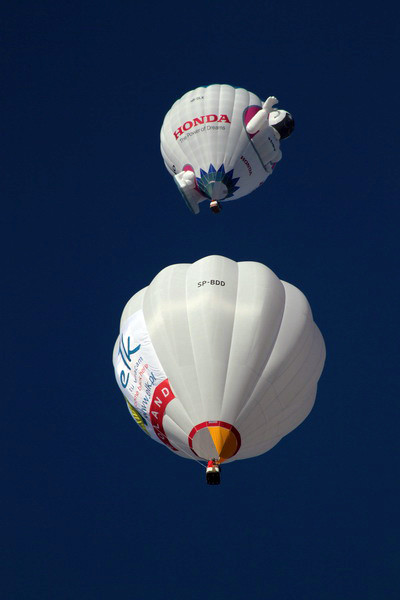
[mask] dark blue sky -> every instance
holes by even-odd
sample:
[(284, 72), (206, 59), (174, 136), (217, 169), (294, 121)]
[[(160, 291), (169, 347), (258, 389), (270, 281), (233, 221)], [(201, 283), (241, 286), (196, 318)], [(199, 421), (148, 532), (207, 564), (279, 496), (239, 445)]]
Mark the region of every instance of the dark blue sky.
[[(4, 433), (2, 597), (8, 600), (197, 599), (395, 600), (399, 597), (398, 492), (398, 285), (399, 190), (398, 175), (398, 4), (297, 2), (244, 4), (235, 0), (191, 4), (176, 1), (154, 5), (126, 1), (98, 2), (14, 2), (3, 8), (1, 31), (2, 114), (3, 282), (4, 320), (3, 365)], [(209, 254), (262, 262), (306, 293), (327, 345), (327, 360), (314, 409), (308, 419), (270, 452), (258, 458), (225, 466), (221, 487), (207, 487), (198, 464), (180, 459), (145, 437), (130, 418), (114, 379), (111, 356), (124, 303), (168, 264), (193, 261)], [(203, 209), (196, 218), (188, 212), (164, 166), (159, 150), (159, 132), (164, 114), (176, 98), (196, 86), (216, 82), (245, 87), (265, 98), (273, 94), (296, 116), (296, 133), (282, 145), (284, 157), (269, 181), (251, 196), (231, 204), (217, 217)]]

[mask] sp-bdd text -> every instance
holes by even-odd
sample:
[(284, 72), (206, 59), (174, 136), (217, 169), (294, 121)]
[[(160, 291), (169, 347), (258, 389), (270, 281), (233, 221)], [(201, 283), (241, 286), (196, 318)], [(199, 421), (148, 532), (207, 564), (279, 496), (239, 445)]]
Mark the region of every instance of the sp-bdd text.
[(202, 281), (197, 283), (198, 287), (201, 287), (208, 284), (209, 285), (214, 285), (225, 286), (225, 281), (219, 280), (211, 280), (209, 281)]

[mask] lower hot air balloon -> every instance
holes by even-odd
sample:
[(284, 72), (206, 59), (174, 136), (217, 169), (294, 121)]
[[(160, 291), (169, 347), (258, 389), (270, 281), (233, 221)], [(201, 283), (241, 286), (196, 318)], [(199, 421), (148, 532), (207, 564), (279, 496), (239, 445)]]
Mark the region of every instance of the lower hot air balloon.
[(289, 136), (294, 127), (294, 120), (288, 111), (273, 108), (278, 100), (272, 96), (263, 103), (258, 96), (242, 88), (235, 88), (229, 85), (214, 84), (206, 87), (200, 87), (187, 93), (175, 103), (165, 116), (161, 131), (161, 152), (167, 169), (173, 177), (189, 209), (197, 215), (201, 201), (208, 200), (212, 212), (219, 212), (222, 203), (245, 196), (260, 186), (272, 172), (277, 162), (281, 159), (280, 140)]
[(279, 279), (268, 267), (256, 262), (237, 262), (220, 256), (209, 256), (191, 264), (176, 264), (163, 269), (148, 286), (137, 293), (126, 304), (121, 317), (120, 333), (114, 348), (113, 361), (117, 381), (132, 416), (142, 430), (178, 456), (206, 463), (207, 482), (219, 483), (221, 463), (250, 458), (268, 451), (306, 418), (313, 406), (325, 358), (324, 342), (305, 297), (296, 287)]

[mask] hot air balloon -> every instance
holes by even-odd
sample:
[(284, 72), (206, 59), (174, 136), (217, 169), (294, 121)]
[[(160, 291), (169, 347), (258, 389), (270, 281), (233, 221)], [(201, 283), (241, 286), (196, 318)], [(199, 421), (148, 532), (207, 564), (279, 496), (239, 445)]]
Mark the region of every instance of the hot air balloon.
[(280, 140), (289, 136), (294, 126), (293, 118), (287, 111), (274, 109), (277, 99), (270, 96), (263, 104), (258, 96), (242, 88), (216, 84), (190, 91), (176, 101), (165, 117), (161, 131), (161, 152), (167, 169), (173, 177), (189, 209), (194, 213), (199, 213), (199, 203), (208, 199), (212, 212), (219, 212), (222, 203), (245, 196), (260, 186), (273, 171), (276, 163), (281, 159)]
[(279, 279), (268, 267), (256, 262), (237, 262), (220, 256), (209, 256), (191, 264), (176, 264), (163, 269), (148, 286), (137, 293), (126, 304), (121, 317), (120, 333), (114, 348), (113, 361), (117, 381), (132, 416), (144, 432), (180, 457), (206, 462), (209, 483), (219, 482), (219, 464), (256, 456), (268, 451), (306, 418), (313, 405), (325, 357), (324, 341), (315, 323), (307, 299), (296, 287)]

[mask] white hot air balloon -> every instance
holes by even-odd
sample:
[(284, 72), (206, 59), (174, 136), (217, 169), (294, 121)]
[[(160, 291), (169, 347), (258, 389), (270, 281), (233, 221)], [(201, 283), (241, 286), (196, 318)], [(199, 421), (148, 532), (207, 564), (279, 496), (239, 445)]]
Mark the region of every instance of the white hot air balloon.
[(287, 111), (273, 109), (278, 100), (271, 96), (263, 103), (258, 96), (244, 89), (225, 85), (214, 84), (206, 87), (200, 87), (187, 93), (175, 103), (166, 115), (161, 130), (161, 151), (166, 167), (174, 179), (189, 209), (195, 213), (199, 212), (199, 203), (208, 199), (212, 212), (219, 212), (221, 203), (245, 196), (260, 186), (273, 171), (275, 165), (281, 158), (280, 139), (289, 136), (294, 126), (294, 121)]
[(307, 300), (295, 286), (279, 280), (269, 268), (257, 262), (236, 262), (220, 256), (209, 256), (191, 264), (177, 264), (163, 269), (148, 286), (134, 295), (126, 305), (121, 318), (120, 334), (114, 347), (113, 360), (116, 378), (133, 418), (145, 432), (179, 456), (202, 461), (213, 461), (208, 471), (217, 471), (220, 463), (253, 457), (268, 451), (306, 418), (315, 401), (318, 380), (322, 371), (325, 357), (324, 341), (315, 323)]

